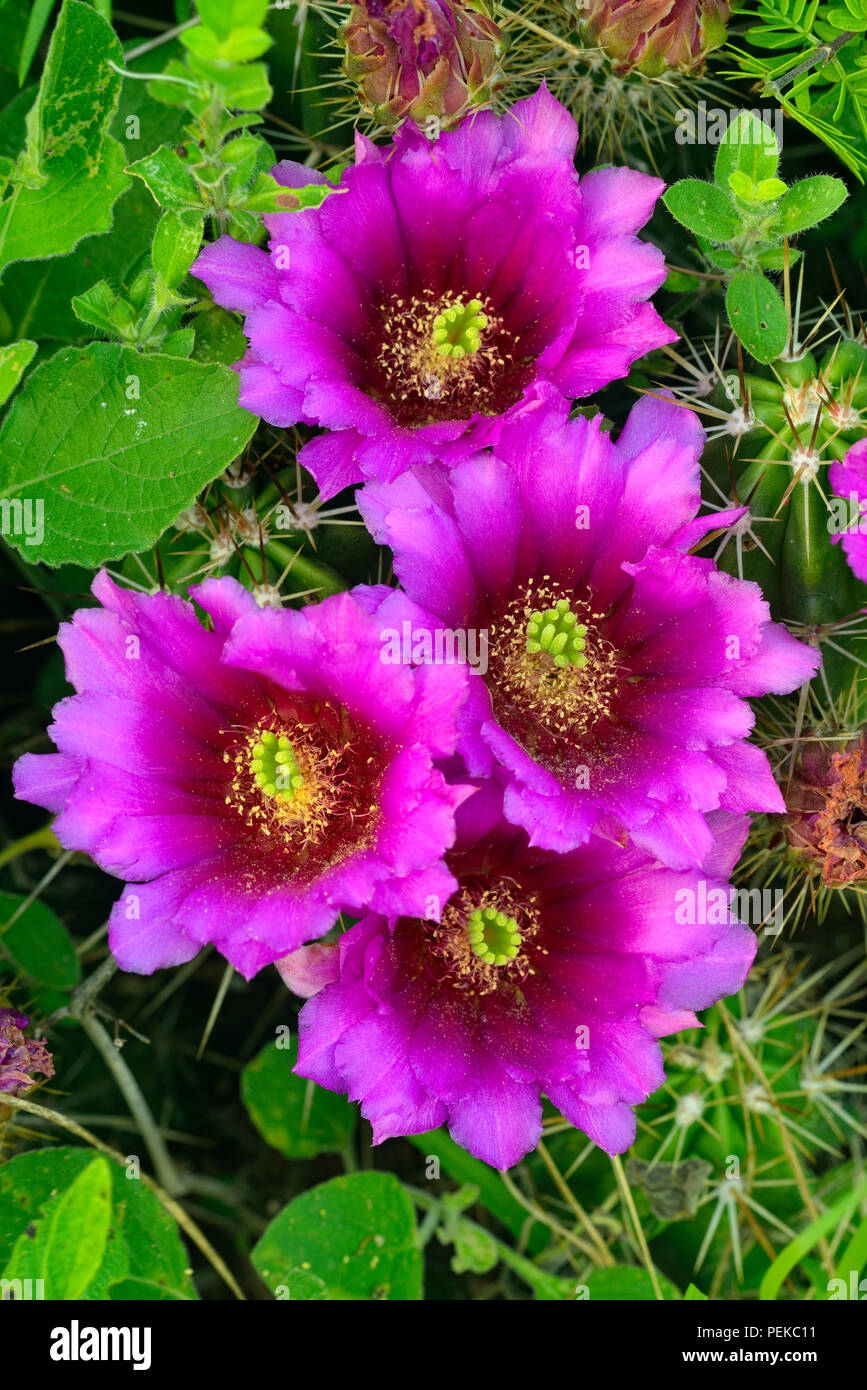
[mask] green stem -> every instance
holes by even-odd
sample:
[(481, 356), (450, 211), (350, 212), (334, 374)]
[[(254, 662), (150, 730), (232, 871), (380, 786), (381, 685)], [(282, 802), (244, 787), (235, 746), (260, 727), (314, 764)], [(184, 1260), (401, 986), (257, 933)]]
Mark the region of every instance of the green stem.
[(41, 849), (61, 851), (62, 849), (53, 832), (51, 822), (40, 829), (17, 839), (0, 851), (0, 868), (22, 855), (36, 849)]

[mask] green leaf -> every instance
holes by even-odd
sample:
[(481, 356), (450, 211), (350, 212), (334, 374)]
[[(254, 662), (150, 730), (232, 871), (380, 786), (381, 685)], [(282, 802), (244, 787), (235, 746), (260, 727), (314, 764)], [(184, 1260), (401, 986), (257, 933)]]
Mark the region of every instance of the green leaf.
[[(122, 290), (149, 249), (159, 210), (141, 179), (130, 179), (126, 191), (112, 208), (112, 231), (85, 238), (71, 254), (45, 262), (18, 262), (14, 274), (7, 275), (0, 294), (0, 299), (11, 320), (14, 336), (77, 342), (87, 335), (71, 307), (71, 298), (85, 293), (99, 278)], [(165, 106), (149, 98), (143, 81), (125, 82), (111, 133), (125, 145), (127, 159), (134, 158), (163, 143), (181, 138), (182, 118), (176, 109)], [(151, 54), (132, 63), (133, 68), (147, 62)]]
[(241, 66), (229, 68), (220, 74), (219, 83), (226, 106), (231, 110), (250, 111), (257, 112), (269, 104), (273, 96), (273, 90), (268, 79), (268, 69), (264, 64), (248, 63)]
[(237, 28), (222, 41), (210, 28), (197, 27), (184, 31), (180, 36), (180, 41), (189, 52), (205, 62), (215, 65), (245, 63), (259, 57), (269, 49), (273, 40), (263, 30), (255, 28)]
[(231, 365), (240, 361), (246, 352), (246, 340), (243, 330), (234, 316), (216, 305), (196, 315), (194, 321), (195, 336), (194, 359), (205, 362), (220, 362)]
[(755, 190), (755, 186), (751, 178), (741, 170), (735, 169), (728, 175), (728, 186), (732, 193), (739, 197), (748, 201), (752, 200)]
[[(329, 195), (336, 193), (344, 193), (346, 189), (338, 189), (330, 185), (311, 184), (303, 187), (291, 189), (284, 188), (283, 193), (291, 195), (294, 200), (292, 206), (294, 210), (319, 207)], [(284, 209), (290, 205), (286, 203), (282, 205)]]
[(327, 1288), (323, 1280), (309, 1270), (299, 1269), (291, 1269), (282, 1284), (278, 1286), (277, 1297), (281, 1299), (300, 1301), (327, 1301), (329, 1297)]
[(324, 199), (320, 197), (315, 201), (307, 200), (299, 204), (297, 192), (286, 189), (268, 172), (259, 172), (252, 186), (244, 195), (238, 205), (248, 211), (267, 213), (283, 212), (289, 210), (297, 210), (301, 206), (319, 206)]
[[(69, 933), (51, 909), (41, 899), (36, 899), (20, 913), (25, 897), (0, 891), (0, 947), (22, 971), (38, 983), (54, 989), (71, 990), (80, 982), (81, 966)], [(20, 914), (11, 922), (16, 911)]]
[(171, 331), (160, 343), (160, 354), (184, 358), (188, 358), (192, 355), (196, 340), (195, 328), (190, 327)]
[(827, 175), (819, 175), (799, 181), (787, 190), (781, 201), (779, 209), (779, 234), (791, 236), (817, 224), (837, 210), (849, 195), (843, 180)]
[(268, 7), (267, 0), (198, 0), (197, 7), (202, 23), (213, 31), (221, 38), (226, 38), (237, 28), (259, 28), (264, 22)]
[(111, 1301), (190, 1301), (190, 1295), (150, 1280), (138, 1278), (127, 1278), (109, 1286), (109, 1297)]
[(444, 1194), (441, 1200), (443, 1219), (441, 1226), (437, 1230), (437, 1237), (441, 1244), (453, 1244), (456, 1252), (450, 1264), (455, 1273), (473, 1272), (480, 1274), (488, 1272), (499, 1262), (500, 1252), (497, 1241), (487, 1230), (464, 1217), (462, 1213), (479, 1199), (479, 1188), (472, 1184), (465, 1184), (458, 1191)]
[(108, 231), (112, 225), (112, 207), (128, 186), (123, 148), (110, 138), (106, 138), (99, 166), (92, 172), (81, 166), (79, 151), (74, 148), (66, 157), (50, 162), (48, 179), (37, 190), (19, 186), (0, 206), (0, 271), (15, 261), (25, 261), (67, 255), (84, 238)]
[[(587, 1280), (591, 1300), (634, 1301), (648, 1301), (657, 1300), (650, 1274), (646, 1269), (634, 1266), (618, 1265), (594, 1270)], [(665, 1300), (672, 1301), (681, 1299), (679, 1290), (657, 1270), (657, 1282)]]
[(674, 293), (684, 293), (693, 291), (700, 288), (700, 280), (694, 276), (675, 270), (669, 270), (661, 288)]
[(772, 201), (782, 196), (786, 191), (786, 185), (781, 179), (775, 177), (763, 179), (759, 182), (755, 189), (755, 196), (758, 201)]
[(694, 1283), (690, 1283), (687, 1288), (684, 1294), (684, 1301), (708, 1301), (707, 1295), (701, 1292)]
[(37, 343), (26, 338), (0, 347), (0, 405), (4, 404), (16, 387), (37, 349)]
[(165, 212), (157, 225), (152, 246), (152, 263), (154, 270), (168, 288), (175, 289), (189, 270), (201, 246), (204, 221), (204, 214)]
[(93, 1159), (68, 1187), (45, 1205), (42, 1216), (28, 1226), (18, 1239), (2, 1277), (6, 1279), (39, 1279), (44, 1281), (45, 1298), (54, 1301), (79, 1300), (102, 1264), (108, 1237), (111, 1214), (111, 1173), (107, 1160), (100, 1156)]
[(132, 327), (135, 317), (132, 307), (124, 297), (116, 293), (104, 279), (92, 286), (82, 295), (74, 296), (71, 302), (73, 310), (79, 320), (110, 336)]
[(779, 163), (780, 153), (773, 131), (765, 122), (748, 111), (742, 111), (729, 126), (719, 145), (715, 161), (714, 176), (716, 184), (723, 189), (728, 188), (730, 175), (736, 171), (741, 171), (757, 184), (776, 175)]
[(50, 46), (39, 90), (26, 118), (27, 142), (13, 176), (14, 190), (0, 207), (0, 269), (12, 262), (65, 254), (84, 236), (109, 229), (112, 204), (127, 185), (121, 148), (106, 135), (117, 104), (122, 79), (111, 65), (123, 63), (122, 49), (109, 24), (89, 5), (79, 0), (65, 0)]
[(266, 1142), (289, 1158), (308, 1158), (322, 1152), (339, 1152), (345, 1150), (356, 1125), (356, 1110), (344, 1098), (294, 1074), (293, 1069), (297, 1060), (297, 1038), (293, 1035), (284, 1048), (276, 1040), (266, 1045), (255, 1059), (243, 1071), (241, 1081), (242, 1098), (252, 1121)]
[(465, 1220), (457, 1221), (451, 1240), (456, 1250), (450, 1266), (457, 1275), (466, 1272), (481, 1274), (489, 1272), (499, 1261), (499, 1251), (496, 1243), (489, 1233), (475, 1223)]
[(769, 362), (779, 355), (785, 345), (788, 330), (785, 307), (778, 291), (759, 271), (739, 271), (729, 284), (726, 297), (727, 312), (733, 329), (745, 348), (760, 362)]
[[(241, 451), (255, 429), (256, 417), (237, 407), (237, 377), (225, 367), (167, 356), (145, 355), (114, 343), (95, 343), (84, 349), (65, 348), (31, 374), (12, 406), (0, 433), (0, 489), (7, 497), (43, 500), (45, 518), (43, 543), (30, 545), (23, 552), (29, 560), (56, 566), (69, 562), (93, 566), (151, 546), (162, 532)], [(10, 542), (23, 546), (24, 538), (12, 535)]]
[(867, 17), (855, 18), (846, 8), (835, 8), (827, 12), (826, 17), (829, 23), (841, 31), (862, 31), (867, 30)]
[[(174, 1221), (142, 1182), (129, 1174), (132, 1170), (109, 1161), (112, 1186), (111, 1224), (102, 1263), (83, 1295), (86, 1299), (107, 1300), (119, 1282), (131, 1279), (143, 1279), (193, 1299), (197, 1297), (191, 1278), (188, 1257)], [(67, 1190), (94, 1157), (90, 1149), (60, 1146), (56, 1148), (35, 1150), (11, 1158), (0, 1167), (0, 1269), (7, 1262), (16, 1243), (57, 1195)]]
[(330, 1299), (415, 1301), (422, 1298), (422, 1257), (416, 1241), (415, 1218), (411, 1200), (397, 1179), (390, 1173), (368, 1172), (337, 1178), (313, 1188), (291, 1201), (274, 1219), (252, 1252), (252, 1261), (266, 1285), (275, 1292), (294, 1268), (311, 1271), (325, 1283)]
[(790, 246), (786, 254), (784, 247), (775, 247), (759, 253), (756, 258), (758, 265), (764, 269), (775, 271), (779, 271), (785, 268), (787, 254), (788, 264), (791, 268), (801, 259), (801, 252)]
[(33, 173), (44, 175), (50, 162), (77, 150), (84, 156), (92, 172), (117, 105), (122, 79), (110, 64), (121, 66), (123, 61), (122, 48), (108, 23), (89, 5), (79, 0), (65, 0), (51, 41), (36, 100), (28, 115), (28, 146), (25, 161)]
[(152, 153), (129, 165), (128, 172), (142, 179), (156, 200), (162, 207), (171, 209), (200, 208), (204, 207), (202, 193), (196, 180), (172, 146), (164, 145)]
[(713, 184), (697, 179), (685, 179), (671, 186), (663, 196), (664, 203), (675, 218), (692, 232), (713, 242), (727, 242), (733, 239), (739, 231), (740, 221), (730, 199), (724, 191)]

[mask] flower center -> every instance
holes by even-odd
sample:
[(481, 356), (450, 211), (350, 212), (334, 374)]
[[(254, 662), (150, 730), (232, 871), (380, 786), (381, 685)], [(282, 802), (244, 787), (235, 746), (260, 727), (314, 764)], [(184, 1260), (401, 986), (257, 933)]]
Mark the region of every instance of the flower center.
[(499, 967), (507, 964), (518, 956), (521, 942), (521, 930), (515, 918), (491, 906), (475, 909), (470, 915), (467, 922), (467, 935), (471, 952), (486, 964)]
[(228, 740), (222, 757), (231, 770), (224, 794), (225, 805), (236, 812), (251, 835), (250, 848), (268, 855), (286, 853), (301, 876), (313, 875), (371, 843), (380, 817), (378, 790), (380, 775), (379, 749), (343, 708), (300, 696), (268, 714), (252, 728), (226, 730)]
[(437, 351), (441, 356), (459, 359), (477, 352), (480, 348), (482, 330), (488, 327), (488, 318), (482, 311), (482, 301), (473, 298), (466, 305), (458, 299), (437, 314), (433, 320), (431, 337)]
[(578, 622), (577, 616), (572, 612), (570, 598), (562, 597), (557, 600), (554, 606), (543, 611), (537, 610), (532, 613), (526, 627), (526, 651), (531, 654), (545, 652), (549, 654), (557, 667), (564, 668), (571, 664), (581, 669), (587, 666), (589, 660), (585, 654), (587, 626)]
[(580, 762), (580, 745), (599, 723), (612, 717), (618, 689), (625, 675), (618, 653), (599, 629), (605, 615), (591, 612), (589, 604), (544, 576), (540, 584), (531, 583), (492, 623), (487, 681), (499, 722), (529, 752), (557, 775), (571, 774), (576, 759)]
[(465, 299), (448, 294), (437, 297), (425, 294), (408, 298), (394, 297), (379, 306), (381, 347), (373, 365), (369, 388), (373, 396), (384, 401), (397, 422), (416, 426), (439, 420), (461, 419), (474, 414), (498, 414), (519, 397), (524, 384), (532, 374), (532, 359), (513, 360), (513, 340), (489, 304), (480, 298)]
[(286, 735), (276, 735), (272, 730), (264, 730), (259, 742), (253, 745), (249, 762), (249, 769), (257, 786), (261, 788), (263, 794), (280, 802), (292, 799), (304, 786), (305, 780), (290, 741)]
[(533, 972), (531, 948), (541, 925), (534, 895), (521, 890), (514, 880), (497, 878), (491, 886), (490, 875), (470, 877), (446, 905), (439, 924), (424, 923), (424, 951), (430, 966), (454, 987), (483, 996), (499, 989), (517, 986)]

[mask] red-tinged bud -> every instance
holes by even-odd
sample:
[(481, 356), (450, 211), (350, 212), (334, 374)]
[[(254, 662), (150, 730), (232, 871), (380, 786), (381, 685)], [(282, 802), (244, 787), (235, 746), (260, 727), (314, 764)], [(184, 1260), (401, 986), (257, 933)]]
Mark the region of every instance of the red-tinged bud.
[(358, 0), (341, 35), (346, 46), (344, 70), (348, 78), (357, 84), (359, 100), (381, 125), (393, 126), (408, 117), (423, 128), (432, 117), (442, 129), (458, 123), (469, 110), (488, 103), (499, 81), (499, 58), (503, 48), (502, 32), (485, 11), (482, 0), (462, 4), (462, 0)]

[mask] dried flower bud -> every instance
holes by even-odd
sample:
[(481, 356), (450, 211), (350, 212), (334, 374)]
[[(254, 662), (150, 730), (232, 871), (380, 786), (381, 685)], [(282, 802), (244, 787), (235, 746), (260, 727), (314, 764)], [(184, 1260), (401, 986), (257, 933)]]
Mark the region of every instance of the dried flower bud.
[(637, 69), (647, 76), (659, 76), (667, 69), (700, 74), (708, 52), (724, 43), (730, 7), (724, 0), (578, 0), (578, 14), (583, 23), (583, 34), (604, 50), (614, 62), (615, 71), (621, 74)]
[(43, 1040), (29, 1040), (24, 1037), (24, 1031), (29, 1025), (29, 1018), (9, 1008), (0, 1008), (0, 1092), (17, 1092), (20, 1088), (29, 1089), (34, 1085), (36, 1072), (49, 1079), (54, 1073), (53, 1061)]
[(496, 84), (498, 61), (503, 45), (502, 33), (486, 12), (481, 0), (358, 0), (341, 35), (346, 45), (344, 71), (349, 79), (358, 84), (358, 98), (382, 125), (392, 126), (409, 117), (421, 127), (433, 116), (442, 128), (455, 124), (471, 109), (487, 102)]
[(863, 733), (843, 746), (816, 742), (806, 744), (787, 795), (786, 837), (791, 850), (820, 870), (824, 884), (839, 886), (867, 878), (867, 740)]

